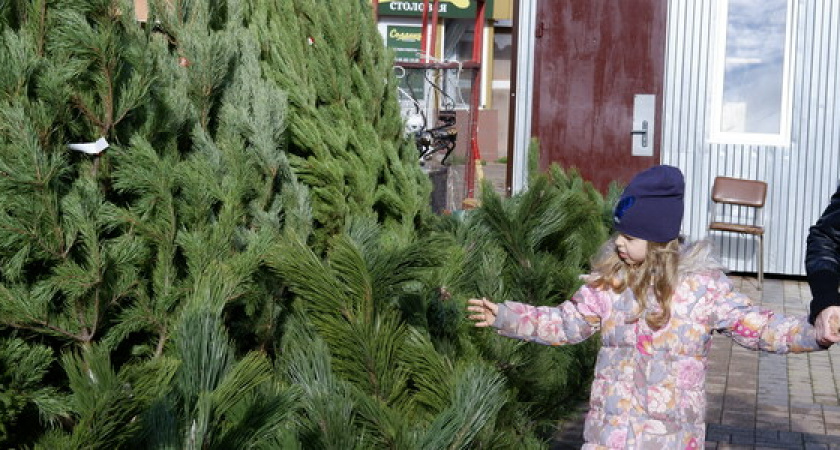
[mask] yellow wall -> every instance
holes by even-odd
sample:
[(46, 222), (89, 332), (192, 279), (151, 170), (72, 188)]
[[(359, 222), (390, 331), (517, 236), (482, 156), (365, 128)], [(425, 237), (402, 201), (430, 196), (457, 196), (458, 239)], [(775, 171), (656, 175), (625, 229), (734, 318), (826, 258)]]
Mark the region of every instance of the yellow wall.
[(495, 19), (504, 20), (511, 20), (513, 17), (513, 0), (494, 0), (494, 9), (492, 17)]

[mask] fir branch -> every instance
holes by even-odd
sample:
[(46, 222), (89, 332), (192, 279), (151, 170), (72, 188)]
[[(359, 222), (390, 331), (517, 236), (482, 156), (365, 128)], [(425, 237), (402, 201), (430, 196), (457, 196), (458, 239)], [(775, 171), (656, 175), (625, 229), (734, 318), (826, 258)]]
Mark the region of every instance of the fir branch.
[[(4, 309), (10, 314), (3, 320), (6, 324), (14, 328), (29, 330), (38, 332), (49, 331), (59, 336), (65, 337), (78, 342), (84, 341), (81, 336), (58, 326), (49, 323), (49, 321), (40, 319), (28, 311), (28, 306), (26, 301), (20, 301), (17, 297), (13, 297), (5, 285), (0, 284), (0, 290), (4, 295), (8, 303)], [(22, 306), (22, 310), (11, 310), (11, 305), (18, 306)]]
[(104, 130), (106, 129), (106, 123), (99, 118), (86, 104), (80, 95), (75, 95), (71, 97), (72, 102), (81, 113), (92, 123), (99, 129), (101, 135), (105, 136)]

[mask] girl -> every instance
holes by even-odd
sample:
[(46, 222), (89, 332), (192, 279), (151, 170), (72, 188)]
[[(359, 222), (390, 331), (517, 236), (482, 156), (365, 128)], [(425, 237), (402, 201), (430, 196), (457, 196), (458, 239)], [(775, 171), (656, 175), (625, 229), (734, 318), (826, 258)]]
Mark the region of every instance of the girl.
[(606, 243), (594, 261), (592, 273), (584, 277), (586, 283), (569, 300), (556, 307), (538, 307), (512, 302), (496, 304), (486, 299), (470, 299), (468, 310), (477, 327), (495, 327), (501, 335), (551, 345), (577, 344), (600, 331), (602, 344), (596, 364), (584, 434), (584, 449), (615, 448), (695, 449), (704, 447), (705, 423), (705, 377), (712, 332), (721, 332), (747, 348), (777, 353), (819, 351), (814, 330), (805, 317), (786, 317), (753, 306), (747, 297), (732, 290), (732, 284), (711, 257), (709, 244), (703, 241), (687, 246), (680, 245), (679, 231), (683, 213), (684, 180), (681, 172), (674, 167), (662, 165), (640, 172), (627, 186), (614, 211), (615, 227), (619, 234)]

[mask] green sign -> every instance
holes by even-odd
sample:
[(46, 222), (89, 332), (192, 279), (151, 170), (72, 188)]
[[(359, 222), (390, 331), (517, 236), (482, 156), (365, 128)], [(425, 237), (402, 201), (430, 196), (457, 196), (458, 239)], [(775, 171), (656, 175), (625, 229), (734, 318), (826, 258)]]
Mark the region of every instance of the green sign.
[[(429, 1), (417, 0), (379, 0), (378, 14), (382, 16), (421, 16), (425, 7), (433, 3)], [(476, 18), (477, 2), (474, 0), (440, 0), (438, 13), (439, 17), (448, 18)], [(485, 8), (485, 17), (491, 18), (493, 4), (492, 0), (487, 0)]]
[(386, 46), (394, 50), (396, 55), (395, 59), (399, 61), (412, 62), (420, 61), (418, 54), (421, 50), (422, 26), (387, 26)]

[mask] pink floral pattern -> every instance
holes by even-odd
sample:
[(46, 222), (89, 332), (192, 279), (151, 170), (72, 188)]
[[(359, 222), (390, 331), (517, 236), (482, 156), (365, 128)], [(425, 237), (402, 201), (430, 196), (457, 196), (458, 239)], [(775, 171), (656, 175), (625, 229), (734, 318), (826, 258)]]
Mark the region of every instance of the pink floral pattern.
[(677, 372), (677, 387), (681, 389), (695, 389), (702, 386), (706, 372), (706, 368), (703, 360), (699, 358), (681, 358), (675, 365)]
[(685, 447), (685, 450), (694, 450), (699, 449), (699, 445), (698, 440), (696, 437), (691, 437)]
[(626, 444), (627, 434), (626, 430), (613, 430), (610, 434), (608, 439), (607, 446), (611, 449), (622, 449), (626, 448)]
[(549, 345), (577, 344), (600, 331), (602, 345), (598, 356), (584, 433), (585, 449), (604, 448), (699, 448), (705, 440), (705, 378), (712, 333), (720, 332), (746, 348), (778, 353), (799, 352), (819, 350), (813, 328), (804, 317), (788, 317), (755, 307), (746, 296), (732, 291), (731, 283), (722, 272), (716, 270), (705, 273), (688, 275), (678, 287), (673, 298), (671, 321), (661, 330), (651, 330), (643, 319), (631, 322), (636, 302), (631, 291), (617, 293), (584, 286), (569, 300), (556, 307), (538, 307), (512, 302), (501, 304), (495, 326), (502, 335)]
[(653, 341), (651, 335), (638, 335), (637, 337), (636, 348), (641, 354), (647, 356), (652, 356), (652, 351)]

